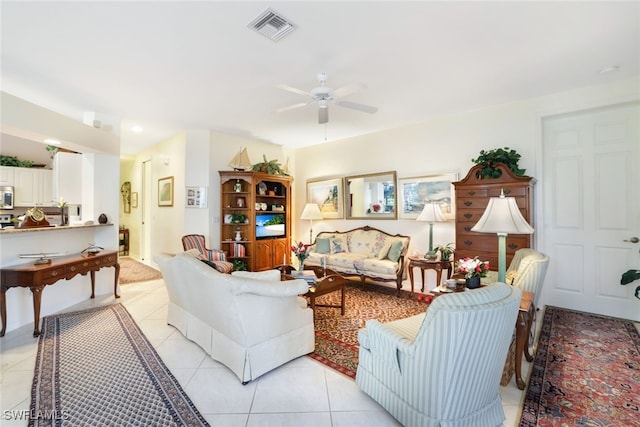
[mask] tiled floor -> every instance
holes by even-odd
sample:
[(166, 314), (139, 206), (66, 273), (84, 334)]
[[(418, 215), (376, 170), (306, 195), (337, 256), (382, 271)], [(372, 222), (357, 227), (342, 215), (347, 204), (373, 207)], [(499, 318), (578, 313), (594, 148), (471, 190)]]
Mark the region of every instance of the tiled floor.
[[(204, 417), (214, 426), (306, 426), (310, 427), (339, 426), (395, 426), (400, 425), (375, 402), (359, 390), (353, 380), (305, 356), (292, 361), (242, 387), (236, 376), (223, 366), (209, 358), (201, 348), (186, 339), (172, 327), (166, 324), (167, 295), (161, 280), (122, 286), (120, 302), (125, 306)], [(33, 325), (29, 325), (7, 333), (0, 341), (1, 351), (0, 426), (25, 426), (27, 422), (8, 419), (15, 411), (28, 410), (30, 405), (30, 393), (38, 341), (32, 337)], [(506, 419), (504, 427), (517, 425), (523, 392), (517, 389), (513, 378), (508, 386), (500, 388)], [(115, 303), (113, 296), (105, 295), (68, 308), (68, 311)], [(530, 365), (523, 360), (523, 377), (527, 379)]]

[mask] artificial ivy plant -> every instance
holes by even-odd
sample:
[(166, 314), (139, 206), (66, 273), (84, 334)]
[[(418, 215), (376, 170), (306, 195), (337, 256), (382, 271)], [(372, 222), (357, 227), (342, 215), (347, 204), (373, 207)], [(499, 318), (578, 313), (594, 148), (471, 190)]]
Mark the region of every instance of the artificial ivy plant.
[(495, 167), (496, 163), (503, 163), (517, 176), (523, 176), (525, 172), (525, 169), (519, 169), (518, 162), (521, 157), (516, 151), (508, 147), (498, 148), (486, 151), (481, 149), (479, 156), (471, 161), (474, 163), (483, 166), (479, 173), (481, 178), (499, 178), (501, 175), (501, 171)]
[[(625, 285), (630, 283), (636, 280), (640, 280), (640, 270), (634, 270), (632, 269), (622, 274), (621, 281), (621, 285)], [(640, 299), (640, 284), (635, 290), (635, 294), (636, 298)]]

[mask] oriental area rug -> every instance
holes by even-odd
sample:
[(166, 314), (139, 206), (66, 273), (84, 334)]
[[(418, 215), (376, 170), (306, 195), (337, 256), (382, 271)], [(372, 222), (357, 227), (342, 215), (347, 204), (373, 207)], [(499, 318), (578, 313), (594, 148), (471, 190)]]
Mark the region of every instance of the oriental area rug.
[(640, 426), (640, 335), (632, 322), (614, 318), (547, 306), (545, 310), (543, 322), (531, 376), (526, 394), (519, 427), (548, 426)]
[[(375, 319), (381, 322), (386, 322), (412, 316), (426, 311), (427, 305), (417, 300), (416, 295), (411, 298), (408, 291), (402, 291), (400, 296), (396, 296), (396, 289), (368, 283), (364, 285), (354, 282), (346, 285), (345, 296), (345, 316), (340, 315), (340, 308), (316, 307), (315, 334), (315, 351), (308, 356), (350, 377), (355, 378), (358, 361), (358, 353), (359, 349), (357, 335), (359, 329), (364, 328), (367, 320)], [(340, 292), (333, 292), (316, 299), (316, 304), (324, 304), (335, 305), (340, 303)]]
[(79, 426), (115, 425), (162, 426), (209, 426), (203, 418), (124, 307), (120, 304), (49, 316), (43, 319), (42, 332), (39, 339), (35, 370), (31, 394), (30, 426), (58, 425)]
[(160, 279), (162, 278), (161, 273), (157, 270), (133, 259), (128, 257), (120, 257), (119, 260), (120, 267), (119, 282), (121, 285), (131, 283)]

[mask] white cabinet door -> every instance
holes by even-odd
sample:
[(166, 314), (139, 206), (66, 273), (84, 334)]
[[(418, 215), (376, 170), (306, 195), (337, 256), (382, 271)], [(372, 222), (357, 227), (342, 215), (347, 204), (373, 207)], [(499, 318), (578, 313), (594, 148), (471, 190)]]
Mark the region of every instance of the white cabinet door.
[(0, 186), (13, 186), (14, 184), (14, 167), (4, 166), (0, 166)]
[(15, 168), (14, 174), (15, 198), (14, 206), (21, 207), (46, 206), (54, 206), (52, 194), (52, 171), (50, 170), (23, 168)]
[(57, 152), (54, 158), (53, 165), (53, 186), (54, 192), (53, 197), (56, 201), (62, 198), (70, 205), (82, 205), (82, 155), (75, 153)]

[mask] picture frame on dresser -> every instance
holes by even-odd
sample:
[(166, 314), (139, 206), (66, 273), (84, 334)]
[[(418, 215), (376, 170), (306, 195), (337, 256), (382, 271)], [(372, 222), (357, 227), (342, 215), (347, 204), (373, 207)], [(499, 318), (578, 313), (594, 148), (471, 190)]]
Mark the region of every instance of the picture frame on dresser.
[(341, 219), (344, 217), (343, 196), (343, 180), (340, 178), (333, 178), (329, 179), (316, 179), (307, 181), (307, 203), (316, 203), (319, 207), (324, 219)]
[(414, 177), (398, 178), (398, 219), (404, 219), (415, 220), (421, 213), (426, 203), (438, 203), (443, 216), (447, 222), (451, 222), (455, 221), (455, 186), (452, 184), (458, 180), (458, 173), (446, 173), (442, 174)]

